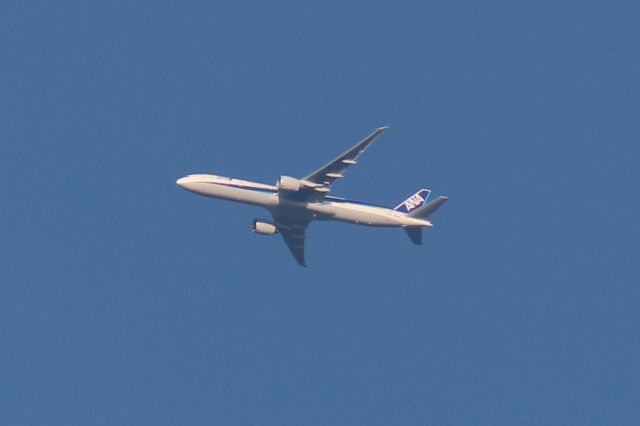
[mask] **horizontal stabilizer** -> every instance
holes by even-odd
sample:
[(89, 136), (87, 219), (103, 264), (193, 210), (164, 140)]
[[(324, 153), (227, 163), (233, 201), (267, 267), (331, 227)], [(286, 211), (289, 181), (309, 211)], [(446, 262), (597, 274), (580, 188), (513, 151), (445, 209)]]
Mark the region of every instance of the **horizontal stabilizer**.
[(408, 213), (409, 217), (420, 218), (427, 218), (432, 214), (449, 199), (445, 196), (439, 196), (438, 198)]
[(417, 245), (421, 245), (422, 243), (422, 228), (416, 227), (406, 227), (408, 228), (403, 228), (413, 243)]

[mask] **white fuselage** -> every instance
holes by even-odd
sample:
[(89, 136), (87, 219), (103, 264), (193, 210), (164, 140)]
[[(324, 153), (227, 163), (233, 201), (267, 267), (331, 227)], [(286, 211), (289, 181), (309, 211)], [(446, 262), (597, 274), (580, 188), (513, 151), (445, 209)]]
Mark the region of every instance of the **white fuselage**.
[(206, 174), (195, 174), (186, 176), (177, 180), (177, 184), (190, 191), (200, 195), (234, 201), (263, 207), (271, 211), (285, 211), (292, 214), (306, 217), (310, 220), (336, 220), (360, 225), (384, 227), (428, 227), (433, 226), (429, 220), (411, 217), (401, 212), (386, 208), (347, 200), (331, 196), (326, 196), (317, 202), (302, 202), (286, 197), (281, 197), (277, 186), (244, 180)]

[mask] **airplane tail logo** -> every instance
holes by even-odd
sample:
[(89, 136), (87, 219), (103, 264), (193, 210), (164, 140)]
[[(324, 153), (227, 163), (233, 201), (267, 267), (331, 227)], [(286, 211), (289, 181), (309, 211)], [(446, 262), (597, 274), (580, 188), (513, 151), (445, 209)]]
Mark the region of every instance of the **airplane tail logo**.
[(426, 203), (428, 199), (431, 192), (429, 189), (425, 189), (423, 188), (396, 206), (394, 210), (404, 213), (408, 213), (416, 209)]

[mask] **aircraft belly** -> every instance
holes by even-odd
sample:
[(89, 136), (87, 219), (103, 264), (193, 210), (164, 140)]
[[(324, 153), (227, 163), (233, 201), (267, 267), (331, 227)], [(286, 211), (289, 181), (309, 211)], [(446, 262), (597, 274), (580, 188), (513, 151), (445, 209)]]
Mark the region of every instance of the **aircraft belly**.
[(334, 220), (363, 225), (372, 226), (397, 226), (402, 225), (396, 219), (382, 211), (375, 208), (351, 205), (347, 204), (343, 205), (331, 203), (318, 203), (309, 205), (308, 208), (315, 213), (315, 219), (320, 220)]

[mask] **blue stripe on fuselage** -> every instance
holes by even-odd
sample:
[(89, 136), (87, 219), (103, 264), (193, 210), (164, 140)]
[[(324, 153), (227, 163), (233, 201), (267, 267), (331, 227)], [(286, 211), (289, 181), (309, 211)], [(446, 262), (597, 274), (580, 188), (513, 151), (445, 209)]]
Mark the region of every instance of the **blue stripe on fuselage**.
[(250, 186), (236, 184), (232, 184), (217, 182), (200, 182), (202, 183), (235, 188), (249, 190), (258, 192), (277, 193), (277, 189), (266, 188), (262, 188)]
[(352, 200), (336, 197), (331, 196), (327, 196), (326, 195), (325, 200), (332, 202), (343, 203), (348, 203), (367, 206), (373, 207), (384, 208), (388, 208), (383, 206)]
[[(278, 189), (266, 188), (262, 188), (244, 185), (228, 183), (218, 182), (201, 182), (204, 183), (222, 186), (231, 187), (241, 189), (250, 190), (260, 192), (272, 193), (274, 194), (278, 192)], [(331, 196), (325, 196), (324, 199), (326, 201), (338, 203), (347, 203), (383, 208), (387, 208), (387, 207), (374, 204), (367, 203), (343, 198)]]

